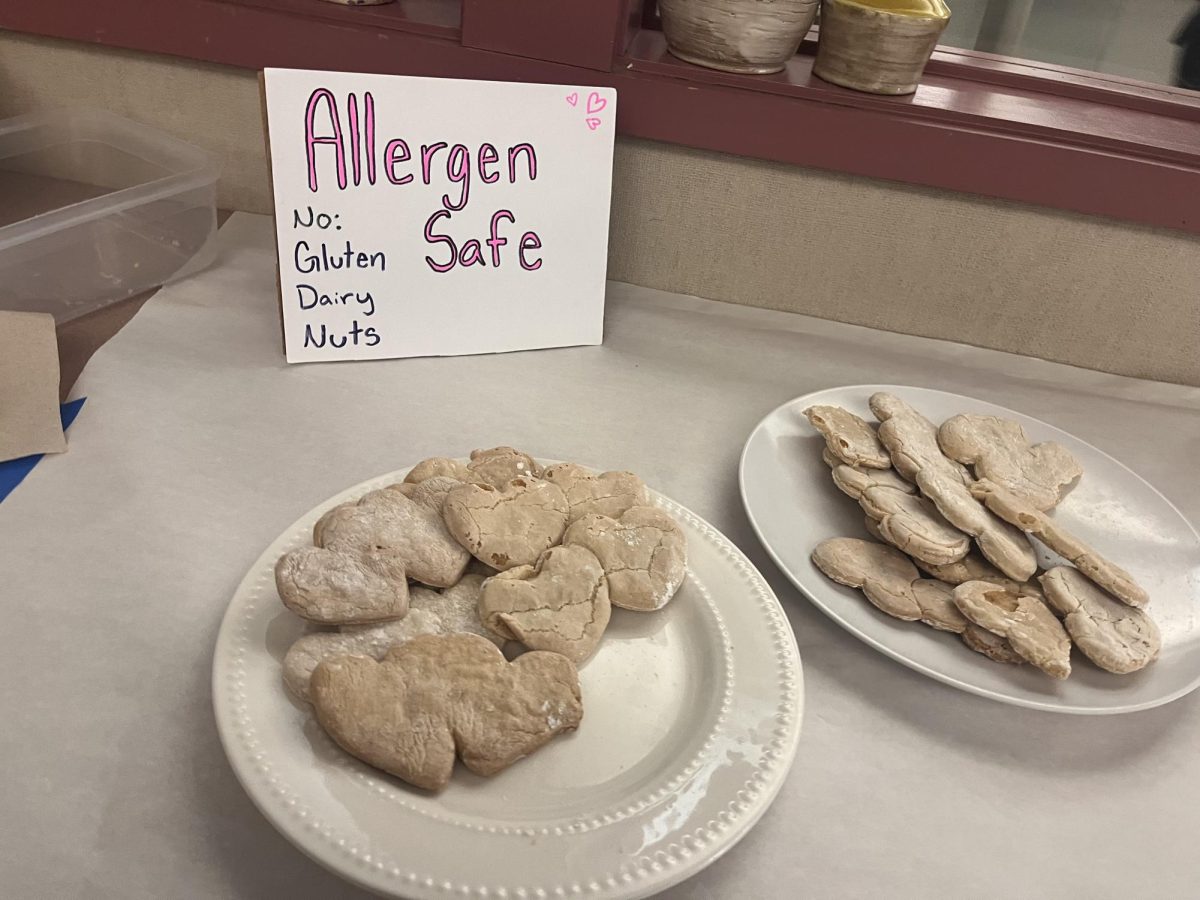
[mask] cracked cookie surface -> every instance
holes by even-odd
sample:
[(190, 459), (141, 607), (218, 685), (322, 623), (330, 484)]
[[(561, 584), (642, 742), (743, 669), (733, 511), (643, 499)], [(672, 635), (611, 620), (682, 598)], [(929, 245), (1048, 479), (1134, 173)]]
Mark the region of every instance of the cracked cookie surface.
[(1060, 502), (1062, 489), (1082, 475), (1082, 467), (1066, 448), (1056, 442), (1031, 443), (1020, 423), (994, 416), (960, 414), (945, 421), (938, 430), (939, 445), (950, 458), (973, 467), (976, 477), (988, 479), (1024, 499), (1040, 510), (1050, 510)]
[(609, 622), (611, 611), (607, 580), (600, 560), (586, 547), (570, 545), (548, 549), (534, 565), (514, 568), (486, 580), (479, 596), (479, 615), (484, 625), (497, 635), (519, 641), (529, 648), (558, 652), (575, 662), (583, 661), (594, 652)]
[(1067, 566), (1051, 568), (1041, 579), (1047, 601), (1064, 619), (1063, 624), (1076, 645), (1096, 666), (1116, 674), (1125, 674), (1142, 669), (1158, 657), (1161, 650), (1161, 637), (1157, 624), (1143, 611), (1121, 603), (1104, 592), (1078, 570)]
[(583, 516), (568, 527), (563, 539), (564, 545), (580, 545), (592, 551), (603, 567), (607, 579), (610, 602), (615, 606), (638, 611), (650, 611), (663, 608), (676, 593), (685, 576), (687, 552), (686, 539), (678, 524), (662, 510), (645, 506), (628, 509), (618, 519), (594, 513)]
[(446, 525), (454, 539), (474, 557), (485, 564), (502, 571), (518, 566), (533, 564), (545, 550), (559, 543), (566, 528), (568, 509), (566, 497), (558, 486), (548, 481), (514, 478), (501, 488), (483, 484), (461, 484), (447, 495), (443, 510)]
[(612, 471), (595, 474), (586, 468), (573, 463), (561, 463), (546, 468), (542, 474), (545, 479), (558, 485), (566, 496), (569, 508), (569, 523), (574, 522), (588, 514), (594, 513), (616, 518), (635, 506), (649, 506), (651, 502), (648, 489), (640, 477), (630, 472)]

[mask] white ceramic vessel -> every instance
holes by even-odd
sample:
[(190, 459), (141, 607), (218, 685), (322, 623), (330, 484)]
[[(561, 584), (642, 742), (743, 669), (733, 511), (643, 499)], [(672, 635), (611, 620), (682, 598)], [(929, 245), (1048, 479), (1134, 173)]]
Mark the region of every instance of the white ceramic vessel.
[[(772, 558), (799, 589), (824, 613), (870, 646), (913, 669), (962, 690), (1012, 704), (1063, 713), (1100, 714), (1132, 712), (1168, 703), (1200, 686), (1200, 631), (1195, 624), (1200, 607), (1200, 536), (1176, 508), (1154, 488), (1121, 463), (1086, 442), (1048, 424), (997, 405), (946, 392), (904, 386), (862, 385), (835, 388), (796, 398), (770, 412), (751, 433), (742, 454), (739, 478), (744, 505), (753, 527)], [(866, 400), (877, 390), (901, 396), (937, 424), (960, 412), (996, 415), (1020, 421), (1032, 441), (1056, 440), (1065, 445), (1083, 465), (1084, 476), (1052, 514), (1062, 525), (1133, 574), (1152, 596), (1147, 610), (1163, 632), (1161, 658), (1140, 672), (1119, 676), (1103, 672), (1074, 652), (1072, 674), (1064, 681), (1053, 680), (1033, 667), (996, 664), (963, 646), (960, 637), (890, 617), (871, 606), (859, 592), (828, 580), (809, 559), (812, 549), (823, 539), (836, 536), (867, 537), (860, 506), (836, 488), (820, 455), (824, 442), (803, 416), (803, 410), (814, 404), (839, 405), (873, 422)], [(1039, 561), (1044, 568), (1062, 561), (1039, 545)]]
[(310, 542), (313, 522), (330, 507), (404, 478), (405, 469), (364, 483), (320, 504), (286, 530), (250, 569), (229, 605), (214, 652), (213, 702), (221, 739), (238, 778), (264, 815), (305, 853), (353, 882), (390, 897), (627, 898), (648, 896), (699, 871), (743, 836), (772, 802), (790, 767), (800, 730), (803, 690), (800, 659), (787, 619), (768, 585), (740, 551), (707, 523), (663, 496), (656, 499), (685, 529), (689, 547), (689, 577), (666, 610), (646, 614), (617, 609), (596, 655), (580, 668), (585, 715), (581, 727), (489, 780), (458, 767), (449, 787), (437, 796), (412, 788), (345, 755), (322, 731), (307, 706), (291, 698), (282, 684), (279, 661), (304, 627), (276, 598), (273, 564), (282, 553)]

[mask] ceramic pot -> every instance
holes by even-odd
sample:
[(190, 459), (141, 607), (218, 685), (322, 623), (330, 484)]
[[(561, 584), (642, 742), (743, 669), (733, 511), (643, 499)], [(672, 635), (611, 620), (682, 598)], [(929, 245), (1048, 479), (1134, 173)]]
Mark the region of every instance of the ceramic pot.
[(812, 71), (823, 79), (842, 86), (871, 93), (897, 95), (915, 92), (928, 60), (950, 17), (950, 11), (942, 0), (823, 0), (817, 58)]
[(706, 67), (735, 73), (764, 74), (781, 71), (813, 23), (820, 0), (660, 0), (659, 5), (664, 33), (671, 53), (683, 60)]

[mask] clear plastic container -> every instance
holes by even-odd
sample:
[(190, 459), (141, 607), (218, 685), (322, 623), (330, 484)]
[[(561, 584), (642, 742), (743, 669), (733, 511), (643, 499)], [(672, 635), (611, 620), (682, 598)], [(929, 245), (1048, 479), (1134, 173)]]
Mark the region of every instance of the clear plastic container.
[(213, 155), (158, 131), (103, 111), (85, 109), (54, 111), (0, 121), (0, 309), (46, 312), (63, 322), (200, 269), (212, 260), (216, 227), (215, 191), (219, 168)]

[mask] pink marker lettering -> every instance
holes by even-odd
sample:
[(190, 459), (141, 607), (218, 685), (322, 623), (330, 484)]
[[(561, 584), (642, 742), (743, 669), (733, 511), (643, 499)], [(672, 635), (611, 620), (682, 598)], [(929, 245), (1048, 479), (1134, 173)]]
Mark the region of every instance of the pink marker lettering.
[(372, 94), (367, 90), (364, 95), (366, 130), (367, 168), (367, 176), (369, 184), (374, 185), (376, 180), (375, 133), (375, 123), (374, 102)]
[(485, 143), (480, 146), (478, 157), (478, 168), (480, 177), (485, 184), (494, 183), (499, 180), (500, 176), (499, 172), (491, 172), (490, 174), (484, 169), (485, 165), (491, 165), (498, 161), (499, 157), (495, 146), (489, 143)]
[(438, 142), (431, 145), (422, 145), (421, 151), (422, 155), (422, 177), (424, 184), (429, 185), (431, 182), (431, 172), (430, 172), (432, 161), (438, 150), (445, 149), (448, 145), (444, 142)]
[(461, 144), (456, 144), (451, 148), (447, 164), (447, 175), (451, 182), (460, 184), (460, 196), (457, 204), (452, 203), (448, 192), (442, 196), (442, 202), (446, 209), (458, 211), (464, 209), (468, 201), (470, 186), (470, 157), (468, 148)]
[(481, 253), (481, 246), (479, 241), (475, 239), (470, 239), (463, 246), (459, 259), (460, 264), (465, 268), (474, 265), (486, 265)]
[(358, 103), (355, 94), (350, 92), (347, 99), (351, 165), (353, 183), (357, 186), (361, 183), (361, 157), (359, 120), (358, 111)]
[(409, 147), (403, 139), (396, 138), (390, 141), (386, 146), (384, 157), (385, 163), (385, 175), (391, 183), (397, 185), (409, 183), (413, 180), (413, 174), (408, 174), (398, 178), (396, 174), (396, 165), (411, 159)]
[(450, 256), (448, 263), (439, 263), (429, 256), (425, 257), (427, 263), (434, 272), (444, 273), (452, 269), (455, 265), (457, 258), (457, 249), (453, 239), (445, 235), (441, 235), (433, 233), (433, 225), (442, 217), (449, 219), (451, 215), (446, 209), (439, 209), (426, 222), (424, 230), (425, 240), (429, 243), (444, 243), (448, 245)]
[(528, 143), (523, 143), (510, 147), (508, 155), (510, 183), (515, 183), (516, 177), (516, 161), (518, 153), (524, 152), (527, 158), (529, 177), (531, 181), (536, 179), (537, 175), (537, 164), (535, 151), (533, 146)]
[[(335, 146), (337, 182), (340, 190), (347, 187), (345, 156), (340, 123), (338, 115), (336, 101), (331, 91), (320, 87), (310, 95), (305, 114), (305, 133), (309, 191), (316, 192), (318, 188), (316, 165), (316, 145), (330, 145)], [(332, 135), (316, 135), (313, 130), (318, 106), (323, 100), (332, 130)]]
[(500, 220), (506, 219), (511, 223), (515, 223), (515, 218), (511, 211), (504, 209), (496, 211), (491, 217), (490, 236), (486, 242), (491, 249), (492, 267), (499, 267), (501, 263), (500, 248), (508, 243), (507, 239), (500, 237), (498, 232)]
[(535, 271), (542, 266), (542, 260), (540, 256), (532, 262), (527, 262), (525, 258), (525, 251), (528, 249), (538, 249), (542, 247), (541, 240), (535, 232), (527, 231), (522, 236), (519, 246), (519, 259), (521, 267), (528, 271)]

